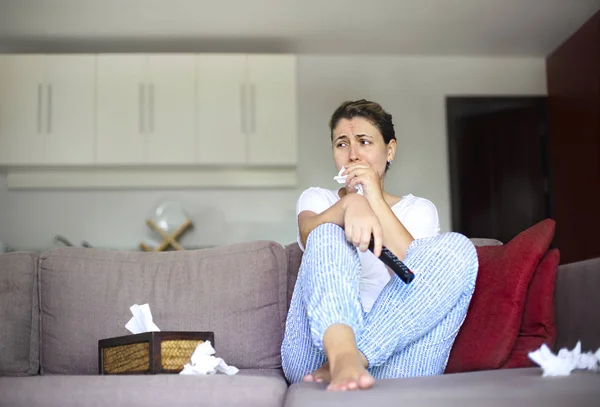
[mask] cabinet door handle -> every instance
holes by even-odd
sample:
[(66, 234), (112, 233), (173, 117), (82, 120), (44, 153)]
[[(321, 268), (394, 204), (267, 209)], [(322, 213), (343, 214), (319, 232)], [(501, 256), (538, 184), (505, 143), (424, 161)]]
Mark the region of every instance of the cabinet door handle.
[(154, 84), (150, 84), (149, 87), (149, 108), (148, 106), (149, 114), (149, 131), (150, 133), (154, 133)]
[(241, 130), (243, 134), (247, 134), (247, 119), (246, 98), (246, 85), (241, 83), (240, 88), (240, 98), (241, 120)]
[(36, 117), (37, 123), (37, 134), (41, 133), (42, 110), (42, 84), (38, 84), (37, 95), (37, 119)]
[(256, 92), (255, 85), (251, 83), (250, 87), (251, 101), (251, 129), (250, 131), (253, 135), (256, 131)]
[(52, 85), (47, 85), (47, 132), (49, 135), (52, 131)]
[(144, 134), (144, 92), (144, 86), (143, 84), (139, 84), (139, 131)]

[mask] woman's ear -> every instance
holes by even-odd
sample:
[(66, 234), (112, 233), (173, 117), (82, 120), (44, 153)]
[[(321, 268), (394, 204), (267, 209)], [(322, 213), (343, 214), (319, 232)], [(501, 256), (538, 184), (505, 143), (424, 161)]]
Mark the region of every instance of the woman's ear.
[(387, 160), (388, 162), (393, 161), (395, 157), (396, 149), (397, 145), (396, 140), (393, 139), (388, 143), (387, 148), (388, 152), (387, 156)]

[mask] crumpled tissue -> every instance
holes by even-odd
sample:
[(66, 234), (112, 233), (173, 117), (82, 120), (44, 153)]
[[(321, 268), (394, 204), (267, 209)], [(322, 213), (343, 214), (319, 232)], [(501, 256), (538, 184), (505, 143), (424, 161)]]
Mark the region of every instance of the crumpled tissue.
[(211, 341), (205, 341), (197, 346), (193, 354), (192, 354), (190, 363), (185, 364), (183, 370), (178, 374), (185, 375), (199, 375), (214, 374), (219, 371), (228, 375), (235, 375), (240, 370), (236, 367), (227, 365), (222, 358), (216, 358), (214, 355), (215, 351), (210, 342)]
[(565, 348), (560, 349), (557, 355), (553, 353), (546, 344), (542, 345), (539, 349), (528, 354), (529, 358), (539, 365), (543, 370), (543, 376), (565, 376), (570, 375), (571, 371), (579, 369), (580, 370), (600, 371), (600, 348), (594, 353), (591, 352), (581, 353), (581, 342), (579, 341), (574, 348), (570, 351)]
[(161, 330), (154, 324), (151, 312), (148, 304), (139, 305), (135, 304), (129, 308), (133, 316), (124, 327), (134, 334), (154, 331), (156, 332)]
[[(336, 181), (341, 184), (345, 184), (346, 183), (347, 175), (345, 176), (340, 175), (347, 169), (343, 166), (342, 166), (338, 174), (338, 175), (333, 178)], [(356, 189), (358, 194), (363, 195), (363, 191), (362, 186), (361, 184), (355, 186), (355, 190)]]

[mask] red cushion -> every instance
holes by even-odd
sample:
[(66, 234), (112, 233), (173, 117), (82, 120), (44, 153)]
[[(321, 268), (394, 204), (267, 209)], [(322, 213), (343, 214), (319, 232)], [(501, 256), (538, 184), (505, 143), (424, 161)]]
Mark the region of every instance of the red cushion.
[(520, 330), (514, 347), (509, 358), (502, 367), (507, 368), (533, 367), (537, 365), (528, 357), (528, 353), (538, 349), (545, 343), (551, 350), (554, 346), (557, 334), (555, 318), (554, 291), (557, 269), (560, 262), (560, 253), (558, 249), (551, 249), (543, 259), (536, 270), (529, 288)]
[(505, 245), (477, 247), (479, 266), (475, 290), (464, 322), (453, 345), (445, 373), (496, 369), (500, 368), (507, 360), (515, 344), (520, 328), (528, 288), (538, 264), (547, 251), (554, 235), (555, 222), (549, 218), (522, 232)]

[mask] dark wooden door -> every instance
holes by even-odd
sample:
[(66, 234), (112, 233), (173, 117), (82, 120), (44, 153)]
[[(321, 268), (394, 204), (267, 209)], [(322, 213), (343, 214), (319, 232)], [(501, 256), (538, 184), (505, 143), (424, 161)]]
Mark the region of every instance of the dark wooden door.
[(538, 103), (517, 107), (505, 107), (498, 110), (468, 114), (457, 117), (451, 139), (453, 154), (452, 160), (453, 229), (470, 237), (495, 238), (505, 243), (527, 228), (550, 216), (549, 196), (547, 189), (546, 152), (546, 139), (544, 119)]
[(550, 141), (549, 145), (553, 177), (552, 188), (555, 192), (556, 246), (561, 250), (561, 263), (567, 263), (600, 257), (600, 56), (600, 10), (547, 58), (548, 104), (550, 131)]

